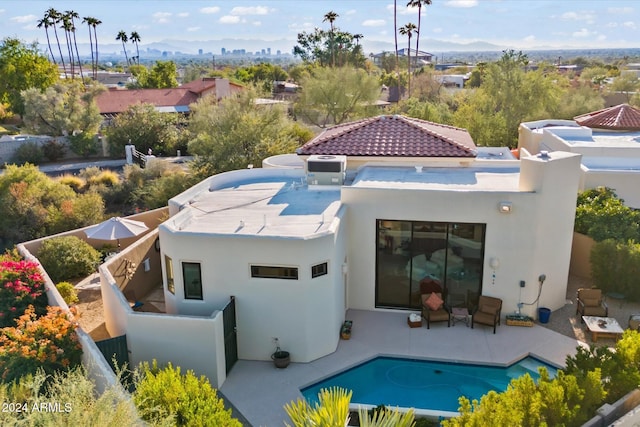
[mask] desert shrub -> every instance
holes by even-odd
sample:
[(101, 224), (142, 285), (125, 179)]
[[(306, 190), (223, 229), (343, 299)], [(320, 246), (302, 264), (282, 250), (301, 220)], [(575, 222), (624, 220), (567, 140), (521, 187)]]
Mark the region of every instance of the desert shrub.
[(217, 396), (216, 391), (204, 376), (198, 377), (190, 370), (185, 374), (181, 374), (180, 367), (174, 368), (170, 362), (165, 368), (160, 369), (154, 359), (151, 366), (146, 362), (140, 365), (136, 373), (136, 390), (133, 395), (133, 399), (143, 420), (153, 423), (162, 422), (168, 418), (173, 418), (175, 426), (189, 426), (193, 425), (212, 426), (240, 427), (243, 425), (231, 416), (231, 410), (225, 410), (223, 401)]
[(82, 349), (75, 331), (76, 327), (71, 315), (58, 307), (48, 307), (45, 315), (39, 317), (31, 305), (18, 319), (16, 327), (6, 327), (0, 330), (0, 379), (4, 382), (10, 382), (18, 379), (28, 374), (35, 374), (40, 367), (47, 375), (60, 370), (66, 370), (77, 366), (81, 363)]
[(71, 305), (77, 303), (79, 300), (77, 293), (72, 283), (66, 282), (60, 282), (56, 284), (56, 288), (64, 300), (67, 305)]
[(93, 272), (100, 261), (100, 253), (86, 242), (75, 236), (65, 236), (61, 237), (55, 237), (44, 241), (38, 255), (39, 260), (53, 281), (57, 282), (70, 279), (87, 276)]
[(42, 148), (38, 144), (34, 142), (24, 142), (15, 150), (13, 158), (13, 162), (17, 164), (23, 164), (27, 163), (36, 164), (36, 165), (42, 163), (44, 156)]
[(29, 306), (34, 307), (34, 311), (39, 315), (46, 313), (47, 299), (44, 281), (37, 264), (35, 263), (23, 260), (15, 260), (15, 257), (6, 253), (0, 263), (0, 327), (14, 326), (17, 318), (22, 315)]
[[(55, 373), (51, 376), (47, 376), (41, 369), (34, 375), (28, 375), (21, 378), (19, 382), (8, 384), (0, 384), (0, 400), (4, 402), (19, 402), (30, 410), (26, 412), (8, 411), (0, 412), (0, 426), (91, 426), (141, 426), (145, 424), (138, 418), (135, 408), (121, 390), (116, 386), (111, 387), (99, 394), (83, 368), (80, 366), (68, 371)], [(30, 409), (39, 407), (41, 402), (51, 402), (60, 404), (56, 411), (35, 411)]]
[(64, 145), (56, 140), (50, 140), (42, 146), (42, 151), (44, 155), (49, 161), (54, 162), (60, 159), (65, 155), (66, 149)]
[(57, 181), (72, 188), (76, 192), (80, 192), (85, 184), (84, 180), (78, 176), (67, 174), (57, 177)]
[(88, 157), (98, 152), (98, 147), (96, 139), (91, 135), (85, 134), (83, 131), (82, 133), (75, 135), (69, 137), (70, 147), (73, 152), (83, 157)]
[(109, 170), (103, 170), (99, 173), (91, 176), (87, 178), (87, 183), (92, 186), (99, 185), (105, 185), (109, 187), (112, 187), (116, 185), (120, 182), (120, 178), (116, 172)]

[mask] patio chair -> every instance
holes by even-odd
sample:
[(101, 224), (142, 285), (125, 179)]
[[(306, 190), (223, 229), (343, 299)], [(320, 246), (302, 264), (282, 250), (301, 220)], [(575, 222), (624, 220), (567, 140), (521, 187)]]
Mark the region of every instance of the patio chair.
[(430, 323), (432, 322), (447, 321), (449, 328), (451, 323), (451, 314), (449, 309), (445, 304), (442, 298), (442, 293), (432, 292), (426, 294), (422, 294), (422, 317), (426, 320), (428, 329), (430, 329)]
[(500, 324), (502, 300), (498, 298), (480, 295), (478, 299), (478, 303), (477, 307), (473, 313), (471, 319), (471, 328), (474, 328), (474, 324), (478, 323), (490, 326), (493, 326), (493, 333), (496, 334), (496, 326)]
[(597, 288), (580, 288), (577, 292), (576, 315), (580, 315), (580, 320), (584, 316), (591, 316), (608, 317), (608, 307), (603, 298), (602, 290)]

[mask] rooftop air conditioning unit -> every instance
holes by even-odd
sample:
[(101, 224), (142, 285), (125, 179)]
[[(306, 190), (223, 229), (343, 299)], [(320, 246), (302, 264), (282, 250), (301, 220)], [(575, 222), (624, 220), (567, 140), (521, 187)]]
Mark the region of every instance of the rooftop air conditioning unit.
[(307, 181), (308, 185), (341, 185), (344, 183), (346, 167), (346, 156), (326, 155), (313, 155), (308, 157), (306, 164), (307, 174)]

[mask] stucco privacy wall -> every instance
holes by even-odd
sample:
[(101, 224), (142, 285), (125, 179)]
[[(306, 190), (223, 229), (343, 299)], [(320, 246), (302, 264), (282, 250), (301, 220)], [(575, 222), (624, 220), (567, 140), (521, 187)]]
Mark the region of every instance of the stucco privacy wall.
[[(535, 301), (539, 291), (538, 278), (541, 273), (547, 277), (538, 305), (557, 309), (564, 305), (567, 283), (575, 204), (579, 175), (579, 156), (566, 153), (555, 153), (551, 160), (540, 160), (534, 157), (521, 160), (520, 188), (513, 191), (453, 191), (342, 187), (342, 201), (348, 208), (347, 220), (349, 225), (347, 233), (349, 270), (348, 281), (348, 299), (350, 308), (369, 310), (375, 309), (376, 219), (481, 223), (486, 224), (485, 251), (482, 294), (503, 298), (503, 313), (514, 312), (519, 301), (527, 303)], [(513, 202), (512, 212), (508, 214), (500, 213), (497, 205), (502, 201)], [(495, 282), (489, 262), (491, 258), (499, 259), (499, 266), (495, 271)], [(535, 306), (524, 306), (522, 311), (535, 316)], [(518, 287), (520, 279), (526, 282), (525, 288)]]
[(615, 166), (612, 164), (608, 166), (596, 166), (590, 163), (582, 166), (583, 172), (580, 187), (581, 191), (592, 189), (602, 186), (613, 189), (618, 196), (623, 199), (625, 205), (635, 209), (640, 208), (640, 178), (640, 171), (637, 165), (632, 168), (625, 169), (624, 165), (619, 162)]
[[(221, 386), (226, 378), (225, 371), (223, 325), (221, 312), (212, 311), (206, 316), (181, 316), (162, 314), (134, 312), (120, 290), (117, 282), (111, 273), (109, 268), (120, 259), (109, 260), (99, 268), (106, 329), (111, 336), (126, 335), (128, 349), (130, 353), (130, 364), (135, 368), (140, 362), (156, 360), (162, 365), (171, 362), (185, 370), (191, 369), (198, 375), (206, 375), (212, 384), (217, 387)], [(149, 235), (136, 244), (127, 249), (134, 252), (138, 244), (144, 245), (146, 240), (154, 241), (154, 235)], [(126, 251), (122, 256), (127, 257)]]
[[(171, 257), (174, 266), (175, 296), (165, 290), (165, 300), (168, 312), (199, 314), (203, 315), (224, 306), (232, 295), (236, 297), (238, 353), (240, 359), (257, 360), (268, 360), (275, 349), (273, 338), (278, 338), (281, 347), (290, 352), (292, 361), (307, 362), (335, 351), (339, 337), (338, 331), (345, 313), (344, 286), (342, 267), (345, 255), (340, 211), (332, 225), (335, 232), (307, 239), (246, 236), (231, 236), (176, 232), (169, 227), (159, 226), (164, 264), (164, 255)], [(182, 262), (201, 262), (203, 300), (185, 300), (180, 266)], [(251, 264), (298, 267), (299, 280), (251, 278)], [(328, 274), (311, 279), (311, 266), (328, 262)]]

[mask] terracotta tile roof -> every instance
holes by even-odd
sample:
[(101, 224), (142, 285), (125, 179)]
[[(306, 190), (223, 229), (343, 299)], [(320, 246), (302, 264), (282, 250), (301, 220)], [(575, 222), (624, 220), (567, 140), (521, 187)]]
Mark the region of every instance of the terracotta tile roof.
[(640, 110), (628, 104), (621, 104), (612, 107), (574, 117), (574, 120), (580, 125), (592, 128), (602, 129), (619, 130), (636, 131), (640, 130)]
[(180, 88), (171, 88), (167, 89), (151, 89), (119, 90), (109, 90), (102, 93), (96, 98), (96, 102), (101, 114), (117, 114), (127, 110), (128, 107), (137, 103), (148, 103), (158, 107), (168, 107), (187, 106), (198, 100), (198, 94), (188, 89)]
[[(219, 80), (219, 78), (208, 78), (206, 77), (199, 80), (196, 80), (183, 84), (179, 87), (188, 89), (196, 93), (201, 94), (201, 93), (215, 88), (216, 84), (216, 80)], [(238, 90), (243, 88), (242, 86), (232, 82), (229, 82), (229, 85), (232, 90)]]
[(339, 125), (328, 129), (301, 147), (296, 151), (301, 155), (336, 155), (359, 156), (409, 157), (476, 157), (476, 147), (470, 135), (466, 130), (413, 118), (398, 115), (390, 116), (383, 115)]

